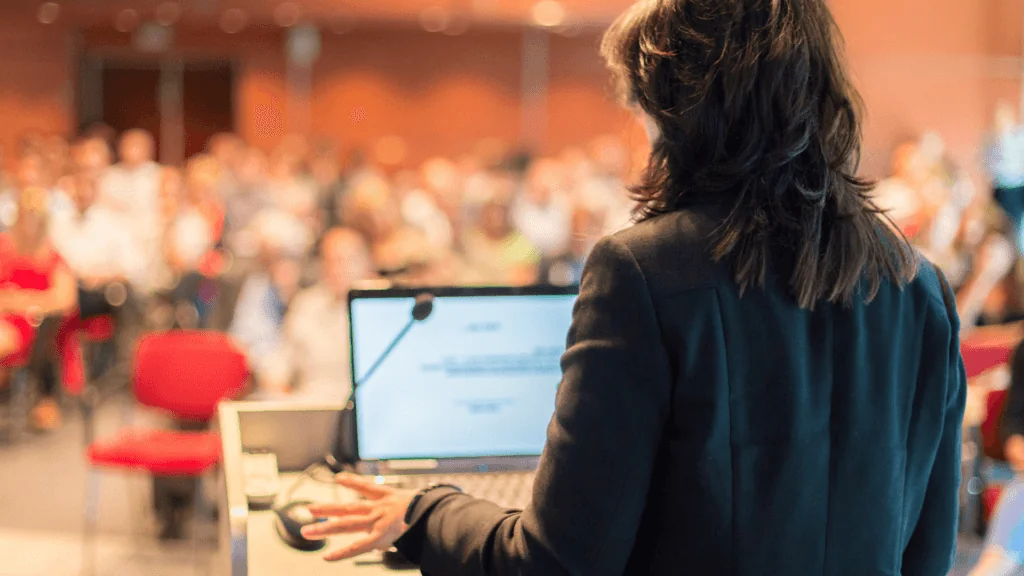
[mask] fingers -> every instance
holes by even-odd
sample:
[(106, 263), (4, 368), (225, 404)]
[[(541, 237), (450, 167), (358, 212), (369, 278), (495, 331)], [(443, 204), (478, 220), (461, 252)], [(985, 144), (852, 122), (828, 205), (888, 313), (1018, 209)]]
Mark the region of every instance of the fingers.
[(339, 504), (320, 504), (307, 506), (310, 512), (314, 517), (330, 517), (345, 516), (357, 514), (365, 514), (371, 512), (373, 508), (373, 504), (369, 502), (358, 502)]
[(306, 538), (317, 539), (325, 538), (332, 535), (343, 534), (354, 532), (368, 532), (373, 528), (376, 522), (380, 519), (381, 514), (374, 514), (358, 516), (350, 516), (309, 525), (302, 528), (302, 533)]
[(373, 479), (356, 475), (345, 473), (341, 473), (336, 478), (336, 482), (340, 485), (357, 492), (366, 498), (373, 500), (381, 499), (394, 493), (394, 489), (390, 487), (377, 484)]
[(333, 562), (350, 558), (374, 551), (385, 547), (386, 543), (381, 535), (371, 534), (370, 535), (349, 545), (330, 552), (324, 556), (324, 560)]

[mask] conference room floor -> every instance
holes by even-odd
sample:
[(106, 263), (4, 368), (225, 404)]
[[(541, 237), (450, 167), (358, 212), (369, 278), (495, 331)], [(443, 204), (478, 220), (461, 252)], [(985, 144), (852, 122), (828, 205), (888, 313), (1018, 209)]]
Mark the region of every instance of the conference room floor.
[[(78, 574), (81, 565), (82, 541), (81, 535), (86, 475), (81, 420), (71, 414), (60, 431), (46, 435), (32, 435), (13, 445), (0, 445), (0, 556), (0, 576), (72, 576)], [(102, 475), (98, 548), (96, 559), (96, 574), (100, 576), (172, 576), (193, 574), (193, 558), (190, 540), (170, 545), (161, 544), (151, 536), (155, 531), (149, 511), (150, 487), (147, 477), (111, 472)], [(97, 437), (113, 433), (127, 420), (142, 426), (159, 426), (163, 420), (159, 415), (131, 408), (127, 402), (108, 402), (97, 414)], [(221, 572), (213, 561), (216, 535), (215, 527), (208, 518), (201, 525), (200, 564), (206, 568), (201, 572), (211, 576), (220, 576)], [(961, 543), (956, 567), (950, 576), (966, 576), (969, 567), (977, 557), (980, 543), (966, 539)], [(206, 491), (216, 490), (215, 484), (208, 481)]]

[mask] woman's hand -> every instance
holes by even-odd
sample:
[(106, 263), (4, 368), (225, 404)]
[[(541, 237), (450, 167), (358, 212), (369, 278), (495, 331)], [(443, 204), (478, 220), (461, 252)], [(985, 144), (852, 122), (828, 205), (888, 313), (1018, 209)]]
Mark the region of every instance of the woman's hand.
[(321, 539), (334, 535), (362, 532), (368, 533), (365, 537), (349, 545), (329, 552), (323, 558), (328, 561), (336, 561), (350, 558), (376, 550), (387, 549), (407, 530), (403, 519), (415, 493), (379, 485), (369, 479), (355, 475), (342, 473), (336, 477), (337, 483), (356, 492), (366, 500), (343, 504), (312, 505), (308, 508), (314, 516), (329, 518), (323, 522), (307, 526), (302, 531), (304, 536), (311, 539)]

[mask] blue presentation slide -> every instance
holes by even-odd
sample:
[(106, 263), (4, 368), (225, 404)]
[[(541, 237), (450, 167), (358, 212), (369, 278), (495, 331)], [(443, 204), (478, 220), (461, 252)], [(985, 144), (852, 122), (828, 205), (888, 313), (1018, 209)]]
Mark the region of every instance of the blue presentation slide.
[(424, 321), (416, 323), (377, 370), (364, 382), (364, 375), (410, 319), (414, 299), (360, 299), (353, 302), (352, 316), (358, 440), (361, 459), (368, 460), (540, 455), (545, 442), (547, 427), (554, 410), (556, 392), (561, 379), (560, 359), (563, 354), (576, 296), (439, 297), (435, 300), (432, 314)]

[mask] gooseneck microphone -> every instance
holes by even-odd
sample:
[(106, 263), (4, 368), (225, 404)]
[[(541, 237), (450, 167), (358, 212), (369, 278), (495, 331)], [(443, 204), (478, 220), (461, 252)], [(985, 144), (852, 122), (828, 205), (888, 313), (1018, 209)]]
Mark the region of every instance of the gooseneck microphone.
[(411, 312), (411, 317), (408, 322), (395, 338), (377, 359), (364, 376), (356, 382), (356, 386), (364, 385), (404, 338), (414, 325), (427, 319), (431, 314), (433, 310), (434, 296), (428, 293), (423, 293), (416, 297), (414, 305)]
[[(341, 473), (347, 465), (355, 464), (356, 450), (354, 445), (355, 429), (356, 424), (350, 401), (346, 409), (341, 412), (338, 423), (338, 430), (331, 453), (325, 457), (325, 461), (334, 473)], [(390, 344), (377, 359), (368, 371), (362, 378), (355, 381), (355, 386), (349, 395), (349, 401), (354, 396), (356, 387), (366, 384), (375, 372), (389, 356), (416, 323), (426, 320), (433, 312), (434, 296), (428, 293), (423, 293), (416, 297), (409, 321)]]

